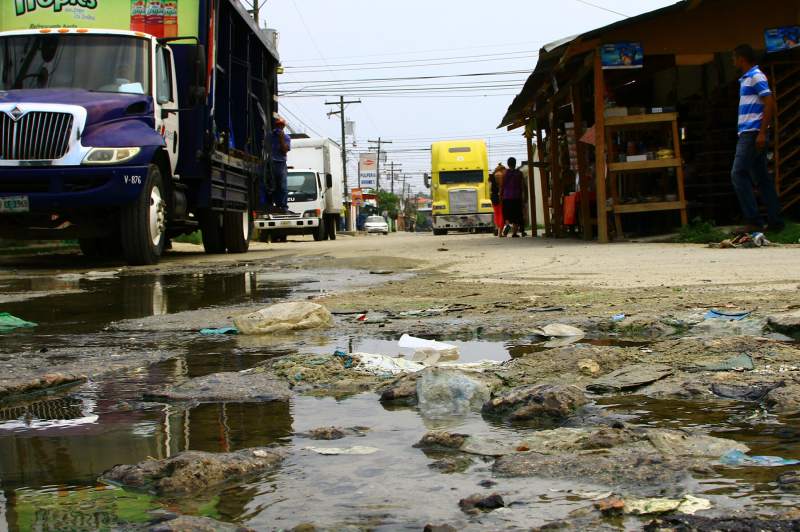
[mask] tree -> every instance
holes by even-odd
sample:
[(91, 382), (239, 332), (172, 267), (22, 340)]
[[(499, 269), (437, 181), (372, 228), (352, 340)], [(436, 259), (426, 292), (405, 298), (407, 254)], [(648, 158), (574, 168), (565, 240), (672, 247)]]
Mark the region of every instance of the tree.
[(378, 209), (380, 213), (387, 212), (390, 219), (396, 219), (398, 214), (399, 204), (399, 197), (395, 194), (384, 191), (379, 191), (377, 196)]

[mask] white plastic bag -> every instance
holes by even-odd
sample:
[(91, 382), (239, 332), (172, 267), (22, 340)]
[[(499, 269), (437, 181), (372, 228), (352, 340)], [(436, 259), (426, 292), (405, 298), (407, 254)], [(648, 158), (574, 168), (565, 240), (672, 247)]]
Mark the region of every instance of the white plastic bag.
[(299, 330), (328, 327), (332, 325), (333, 318), (330, 312), (324, 307), (318, 304), (307, 302), (290, 302), (271, 306), (254, 313), (234, 317), (234, 324), (242, 335), (259, 335), (283, 333)]

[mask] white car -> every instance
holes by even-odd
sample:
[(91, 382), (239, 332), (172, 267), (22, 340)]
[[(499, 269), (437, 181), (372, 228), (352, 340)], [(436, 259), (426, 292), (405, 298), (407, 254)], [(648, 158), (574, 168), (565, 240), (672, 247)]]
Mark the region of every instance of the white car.
[(367, 233), (381, 233), (385, 235), (389, 235), (389, 228), (388, 224), (385, 219), (381, 216), (370, 216), (365, 220), (364, 228)]

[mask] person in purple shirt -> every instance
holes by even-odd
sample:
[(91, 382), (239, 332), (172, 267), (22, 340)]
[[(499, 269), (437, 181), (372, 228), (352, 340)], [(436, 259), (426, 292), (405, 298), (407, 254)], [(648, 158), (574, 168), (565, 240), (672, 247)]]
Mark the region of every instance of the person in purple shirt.
[(523, 213), (524, 191), (524, 177), (518, 168), (516, 159), (512, 157), (508, 159), (508, 166), (502, 186), (503, 212), (505, 218), (511, 227), (506, 227), (505, 232), (506, 237), (509, 231), (513, 231), (512, 238), (520, 238), (520, 231), (524, 231), (524, 217)]
[(291, 139), (285, 131), (286, 121), (282, 118), (277, 118), (275, 122), (275, 128), (272, 132), (271, 145), (271, 159), (273, 180), (273, 190), (272, 201), (276, 212), (284, 214), (288, 212), (288, 187), (287, 183), (288, 175), (287, 159), (288, 153), (291, 149)]

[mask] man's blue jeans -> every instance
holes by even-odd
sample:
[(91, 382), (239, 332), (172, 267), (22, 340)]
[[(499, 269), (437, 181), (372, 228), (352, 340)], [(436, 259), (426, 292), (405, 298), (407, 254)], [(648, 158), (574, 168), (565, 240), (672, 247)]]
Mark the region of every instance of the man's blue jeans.
[(277, 209), (288, 210), (288, 191), (287, 186), (288, 170), (286, 161), (278, 161), (272, 160), (273, 181), (272, 203)]
[(760, 152), (756, 146), (757, 132), (746, 132), (741, 134), (738, 141), (732, 173), (732, 182), (739, 201), (743, 216), (748, 224), (763, 226), (763, 219), (760, 214), (754, 191), (754, 186), (758, 188), (767, 209), (769, 224), (779, 226), (782, 222), (780, 214), (781, 209), (774, 181), (769, 173), (766, 149)]

